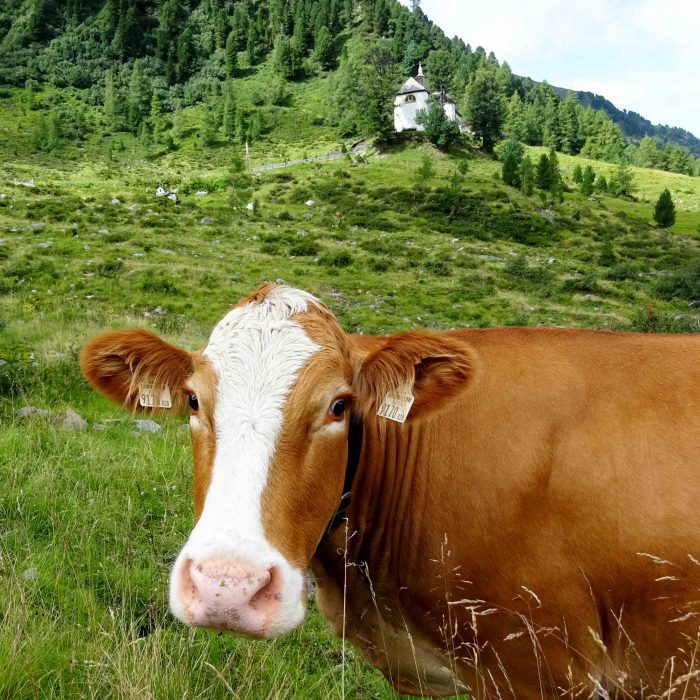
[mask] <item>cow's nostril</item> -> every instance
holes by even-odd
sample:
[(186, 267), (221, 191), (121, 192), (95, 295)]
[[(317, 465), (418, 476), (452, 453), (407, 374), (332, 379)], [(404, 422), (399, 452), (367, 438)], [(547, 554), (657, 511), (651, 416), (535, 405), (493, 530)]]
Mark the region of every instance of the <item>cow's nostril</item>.
[(264, 585), (260, 587), (252, 597), (250, 603), (251, 608), (263, 611), (274, 607), (276, 603), (281, 602), (282, 577), (279, 567), (272, 565), (267, 573), (267, 580)]

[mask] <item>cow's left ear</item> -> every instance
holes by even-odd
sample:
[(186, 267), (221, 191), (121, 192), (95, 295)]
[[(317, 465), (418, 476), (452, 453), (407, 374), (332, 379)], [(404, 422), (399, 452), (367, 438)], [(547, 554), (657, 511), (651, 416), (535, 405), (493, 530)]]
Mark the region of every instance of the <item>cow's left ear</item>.
[(107, 332), (93, 339), (82, 348), (80, 359), (81, 367), (86, 378), (90, 384), (114, 401), (132, 410), (147, 410), (163, 408), (179, 411), (185, 409), (186, 401), (182, 388), (193, 370), (193, 356), (185, 350), (169, 344), (150, 332), (140, 329), (127, 329)]
[(452, 335), (422, 331), (412, 331), (389, 337), (383, 345), (366, 355), (357, 368), (354, 381), (357, 407), (364, 416), (378, 413), (387, 395), (405, 395), (407, 390), (413, 395), (415, 401), (408, 416), (417, 417), (442, 407), (461, 391), (471, 378), (475, 362), (474, 353), (470, 346)]

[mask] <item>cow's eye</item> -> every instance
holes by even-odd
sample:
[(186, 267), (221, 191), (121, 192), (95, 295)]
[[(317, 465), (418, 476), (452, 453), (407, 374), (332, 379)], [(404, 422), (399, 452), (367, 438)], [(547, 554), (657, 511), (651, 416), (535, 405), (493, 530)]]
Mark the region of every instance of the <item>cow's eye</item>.
[(194, 394), (190, 394), (188, 398), (188, 402), (190, 407), (193, 411), (197, 411), (199, 409), (199, 405), (197, 396)]
[(330, 407), (329, 412), (332, 417), (337, 419), (342, 418), (344, 414), (346, 409), (346, 401), (343, 399), (338, 399), (333, 402)]

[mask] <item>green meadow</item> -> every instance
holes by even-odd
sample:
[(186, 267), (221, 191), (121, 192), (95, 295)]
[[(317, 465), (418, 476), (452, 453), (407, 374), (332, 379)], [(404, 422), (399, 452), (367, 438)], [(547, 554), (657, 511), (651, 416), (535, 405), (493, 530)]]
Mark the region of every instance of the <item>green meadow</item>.
[[(306, 288), (326, 301), (347, 331), (380, 334), (418, 327), (442, 329), (466, 326), (552, 325), (646, 332), (700, 332), (700, 178), (634, 168), (635, 198), (583, 197), (572, 182), (572, 171), (583, 159), (559, 155), (567, 191), (561, 204), (526, 195), (501, 183), (499, 163), (473, 150), (450, 156), (410, 139), (383, 153), (370, 147), (365, 158), (295, 166), (252, 176), (250, 184), (231, 174), (231, 158), (242, 146), (222, 145), (202, 152), (194, 141), (199, 107), (185, 110), (184, 136), (177, 150), (141, 153), (133, 136), (96, 133), (78, 146), (65, 141), (53, 153), (35, 152), (28, 144), (36, 113), (21, 111), (21, 91), (6, 89), (0, 99), (0, 665), (0, 698), (331, 698), (395, 698), (384, 679), (331, 635), (312, 605), (305, 625), (287, 639), (257, 643), (184, 627), (170, 619), (166, 594), (169, 569), (192, 524), (191, 457), (184, 419), (158, 416), (161, 433), (137, 431), (133, 419), (88, 389), (76, 363), (81, 344), (104, 328), (142, 326), (190, 349), (198, 348), (230, 305), (267, 280)], [(332, 130), (314, 122), (314, 111), (323, 109), (323, 85), (302, 83), (294, 86), (289, 107), (270, 107), (269, 130), (251, 152), (253, 166), (316, 155), (341, 148)], [(652, 224), (653, 202), (664, 187), (670, 188), (677, 208), (677, 223), (668, 231)], [(84, 431), (63, 425), (69, 407), (88, 421)], [(154, 193), (158, 186), (179, 190), (180, 206)], [(243, 191), (254, 209), (232, 206), (232, 190)], [(615, 166), (591, 160), (595, 172), (610, 175)], [(418, 172), (427, 157), (434, 166), (429, 178)], [(49, 413), (22, 418), (26, 405)], [(53, 99), (49, 89), (36, 97), (39, 103)]]

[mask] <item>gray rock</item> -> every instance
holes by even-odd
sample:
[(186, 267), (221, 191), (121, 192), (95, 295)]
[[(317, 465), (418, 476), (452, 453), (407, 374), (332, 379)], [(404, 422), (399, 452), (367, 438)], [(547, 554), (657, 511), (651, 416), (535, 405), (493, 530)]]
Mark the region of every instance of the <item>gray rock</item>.
[(307, 212), (306, 214), (305, 212), (304, 218), (305, 220), (309, 220), (313, 218), (314, 217), (314, 213), (312, 212)]
[(92, 430), (96, 432), (100, 432), (104, 431), (107, 427), (103, 424), (99, 423), (94, 423), (92, 429)]
[(162, 427), (156, 422), (152, 420), (148, 419), (135, 419), (134, 423), (138, 431), (143, 432), (157, 433), (161, 431)]
[(206, 196), (208, 195), (208, 191), (198, 191), (195, 193), (195, 197), (201, 197)]
[(42, 242), (38, 243), (38, 247), (46, 249), (50, 247), (51, 247), (51, 242), (45, 241), (46, 242)]
[(135, 203), (126, 208), (128, 209), (128, 210), (133, 212), (138, 210), (139, 209), (139, 205)]
[(110, 202), (110, 204), (115, 205), (117, 205), (121, 203), (119, 199), (117, 198), (113, 198)]
[(310, 207), (314, 206), (315, 202), (313, 199), (310, 199), (305, 202), (306, 206)]
[(20, 418), (27, 419), (25, 418), (43, 417), (50, 416), (50, 411), (33, 406), (24, 406), (18, 410), (17, 415)]
[(202, 224), (208, 225), (213, 223), (213, 218), (209, 216), (204, 216), (200, 221), (201, 225)]
[(62, 427), (68, 430), (81, 431), (86, 430), (88, 425), (87, 421), (75, 411), (71, 408), (68, 408), (65, 413), (61, 423)]
[(27, 569), (22, 573), (23, 579), (27, 581), (32, 581), (36, 579), (38, 574), (38, 571), (36, 567), (31, 567)]

